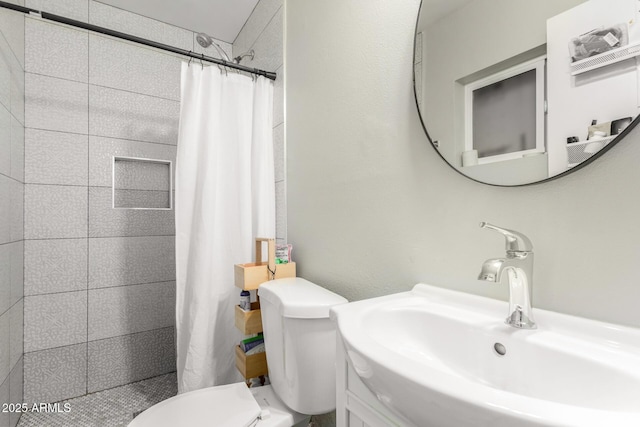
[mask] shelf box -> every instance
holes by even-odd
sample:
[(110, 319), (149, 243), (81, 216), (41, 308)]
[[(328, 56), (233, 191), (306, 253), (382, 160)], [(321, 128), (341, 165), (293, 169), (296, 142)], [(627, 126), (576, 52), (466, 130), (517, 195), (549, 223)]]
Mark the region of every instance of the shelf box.
[[(235, 286), (245, 290), (255, 290), (263, 283), (269, 281), (270, 277), (270, 274), (268, 270), (268, 263), (263, 262), (261, 263), (254, 263), (236, 264), (234, 268)], [(294, 261), (286, 264), (279, 264), (275, 265), (275, 279), (294, 277), (296, 276), (296, 266)]]
[[(568, 168), (572, 168), (585, 161), (600, 151), (618, 136), (617, 134), (601, 138), (566, 144), (568, 164)], [(593, 151), (585, 151), (586, 147), (591, 144), (600, 145), (602, 146)]]
[(267, 263), (247, 263), (243, 264), (236, 264), (234, 267), (235, 287), (236, 286), (245, 290), (252, 290), (257, 289), (260, 284), (268, 281), (268, 274)]
[(239, 305), (235, 305), (235, 326), (245, 335), (253, 335), (262, 332), (262, 325), (260, 303), (254, 301), (251, 305), (251, 311), (246, 311), (242, 310)]
[(274, 278), (277, 279), (285, 278), (296, 277), (296, 262), (291, 262), (284, 264), (276, 264), (276, 273)]
[(247, 356), (238, 344), (235, 348), (236, 360), (236, 367), (243, 376), (246, 379), (258, 377), (267, 374), (268, 372), (266, 356), (266, 352), (259, 353)]

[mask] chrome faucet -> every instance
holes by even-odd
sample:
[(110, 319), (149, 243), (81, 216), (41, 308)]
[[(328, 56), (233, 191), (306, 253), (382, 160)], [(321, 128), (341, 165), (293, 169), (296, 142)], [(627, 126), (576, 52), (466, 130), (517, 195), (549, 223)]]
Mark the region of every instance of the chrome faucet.
[(496, 231), (504, 235), (506, 242), (506, 258), (488, 259), (483, 264), (478, 279), (493, 282), (500, 282), (503, 272), (507, 272), (510, 291), (509, 314), (504, 323), (516, 328), (527, 329), (535, 329), (536, 325), (534, 321), (531, 305), (531, 301), (533, 278), (533, 260), (532, 243), (526, 236), (518, 232), (498, 227), (482, 221), (480, 227)]

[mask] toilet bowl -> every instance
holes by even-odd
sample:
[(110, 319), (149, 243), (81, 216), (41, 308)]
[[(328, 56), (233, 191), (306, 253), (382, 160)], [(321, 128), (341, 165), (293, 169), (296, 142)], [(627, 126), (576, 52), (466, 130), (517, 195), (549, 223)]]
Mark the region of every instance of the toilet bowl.
[(258, 291), (261, 301), (261, 311), (267, 361), (271, 385), (249, 389), (243, 382), (191, 391), (160, 402), (142, 413), (130, 423), (129, 427), (209, 426), (224, 427), (291, 427), (298, 424), (303, 425), (310, 415), (327, 413), (335, 409), (335, 356), (336, 336), (335, 327), (329, 318), (330, 307), (348, 302), (345, 298), (301, 278), (276, 279), (262, 284)]

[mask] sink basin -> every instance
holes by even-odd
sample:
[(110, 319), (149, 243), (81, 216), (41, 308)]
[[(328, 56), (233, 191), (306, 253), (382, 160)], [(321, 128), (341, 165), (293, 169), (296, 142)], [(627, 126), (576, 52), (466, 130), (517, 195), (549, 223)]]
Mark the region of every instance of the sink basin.
[(332, 310), (351, 365), (367, 387), (387, 408), (410, 426), (464, 427), (505, 426), (640, 426), (640, 330), (536, 309), (537, 330), (515, 329), (503, 323), (509, 305), (504, 302), (418, 283), (412, 291), (338, 306)]

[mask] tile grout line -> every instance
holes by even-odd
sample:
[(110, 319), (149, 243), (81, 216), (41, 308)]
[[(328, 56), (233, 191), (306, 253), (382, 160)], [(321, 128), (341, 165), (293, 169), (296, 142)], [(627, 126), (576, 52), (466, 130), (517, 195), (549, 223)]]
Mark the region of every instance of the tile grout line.
[[(25, 295), (25, 297), (37, 297), (53, 295), (65, 294), (77, 292), (82, 292), (86, 291), (89, 292), (107, 289), (121, 288), (139, 286), (156, 284), (158, 285), (170, 283), (175, 282), (175, 280), (161, 280), (157, 281), (137, 283), (133, 283), (120, 285), (107, 286), (93, 287), (90, 286), (86, 289), (79, 289), (50, 292), (37, 293), (33, 294)], [(16, 304), (19, 300), (12, 305), (12, 306)]]
[[(11, 241), (0, 243), (0, 247), (7, 245), (9, 245), (19, 243), (24, 241), (24, 239), (22, 239), (18, 240)], [(24, 208), (23, 211), (24, 212)], [(24, 217), (24, 213), (23, 214)]]
[[(86, 270), (86, 332), (85, 355), (85, 396), (89, 391), (89, 344), (89, 289), (90, 247), (89, 243), (90, 215), (90, 175), (90, 160), (91, 156), (89, 138), (91, 118), (90, 97), (90, 77), (91, 65), (90, 61), (91, 43), (91, 37), (87, 36), (87, 137), (86, 141), (87, 147), (87, 231), (86, 244), (87, 251)], [(89, 2), (87, 2), (87, 22), (91, 21), (89, 14), (90, 9)]]
[[(24, 183), (16, 181), (24, 185), (35, 186), (48, 186), (71, 187), (78, 187), (82, 188), (87, 187), (87, 185), (79, 184), (70, 184), (48, 183), (44, 183), (34, 182)], [(133, 191), (166, 193), (170, 192), (167, 190), (153, 190), (149, 189), (129, 188), (118, 188), (115, 190), (122, 191)], [(113, 187), (110, 185), (89, 185), (88, 188), (109, 189), (109, 190)]]
[[(270, 25), (278, 13), (282, 10), (284, 14), (284, 8), (283, 10), (284, 5), (280, 5), (278, 8), (271, 17), (254, 40), (249, 48), (249, 50), (254, 48), (256, 43), (258, 42), (263, 34)], [(283, 65), (280, 65), (276, 70), (280, 67)]]
[(170, 98), (165, 97), (141, 92), (137, 92), (130, 90), (92, 83), (87, 78), (87, 81), (81, 81), (63, 77), (54, 76), (37, 72), (31, 71), (25, 71), (25, 74), (47, 78), (61, 80), (66, 82), (75, 83), (79, 85), (88, 84), (87, 90), (90, 91), (91, 86), (115, 91), (123, 92), (136, 95), (173, 102), (176, 103), (180, 103), (180, 99)]
[(6, 310), (1, 313), (0, 312), (0, 317), (5, 316), (3, 315), (8, 314), (11, 309), (15, 306), (20, 303), (20, 301), (24, 299), (25, 298), (20, 298), (6, 309)]
[(50, 129), (31, 126), (23, 126), (25, 130), (30, 130), (48, 132), (68, 134), (70, 135), (85, 136), (91, 139), (91, 137), (105, 139), (121, 141), (133, 142), (145, 144), (152, 144), (169, 147), (177, 147), (177, 144), (172, 144), (159, 142), (138, 140), (105, 135), (95, 134), (88, 133), (88, 134), (69, 131), (64, 130)]
[(0, 176), (2, 176), (6, 178), (16, 182), (19, 183), (24, 184), (24, 182), (20, 181), (20, 180), (13, 177), (0, 172)]
[[(18, 56), (14, 50), (14, 46), (11, 46), (11, 45), (4, 34), (4, 32), (1, 32), (2, 37), (5, 41), (6, 45), (8, 46), (11, 53), (16, 61), (20, 66), (22, 68), (24, 68), (26, 64), (21, 64), (19, 59)], [(27, 25), (23, 25), (23, 38), (25, 38), (25, 33), (26, 31), (25, 26)], [(25, 61), (26, 63), (26, 60), (22, 60)]]
[(95, 343), (95, 342), (108, 340), (125, 337), (138, 334), (144, 334), (166, 330), (170, 329), (175, 328), (175, 325), (168, 326), (163, 326), (146, 330), (133, 332), (129, 332), (124, 334), (91, 340), (87, 342), (80, 342), (68, 344), (60, 345), (52, 347), (45, 348), (33, 350), (27, 352), (24, 354), (29, 354), (46, 351), (58, 349), (75, 346), (80, 346), (84, 344), (88, 347), (88, 343)]
[[(26, 218), (26, 186), (24, 182), (26, 179), (26, 130), (26, 79), (26, 20), (23, 15), (23, 64), (21, 64), (23, 76), (22, 95), (23, 100), (22, 105), (22, 122), (21, 124), (23, 132), (22, 148), (23, 150), (22, 179), (22, 237), (23, 241), (22, 256), (23, 269), (22, 286), (22, 298), (23, 304), (21, 320), (22, 320), (22, 341), (21, 345), (22, 353), (21, 357), (22, 361), (22, 394), (19, 398), (24, 402), (25, 378), (25, 347), (24, 343), (25, 331), (25, 304), (24, 293), (25, 289), (24, 284), (24, 279), (26, 276), (26, 271), (25, 256), (26, 246), (24, 242)], [(19, 415), (17, 424), (19, 424), (22, 414)]]
[[(175, 233), (173, 234), (160, 234), (138, 235), (127, 235), (105, 236), (89, 236), (89, 239), (112, 239), (135, 238), (152, 238), (171, 237), (175, 237)], [(83, 236), (74, 236), (72, 237), (65, 237), (33, 238), (29, 238), (23, 240), (25, 241), (37, 241), (60, 240), (80, 240), (86, 238)], [(11, 243), (16, 243), (20, 241), (15, 241), (13, 242), (7, 242), (4, 244)]]

